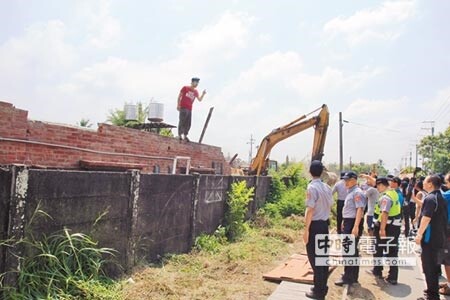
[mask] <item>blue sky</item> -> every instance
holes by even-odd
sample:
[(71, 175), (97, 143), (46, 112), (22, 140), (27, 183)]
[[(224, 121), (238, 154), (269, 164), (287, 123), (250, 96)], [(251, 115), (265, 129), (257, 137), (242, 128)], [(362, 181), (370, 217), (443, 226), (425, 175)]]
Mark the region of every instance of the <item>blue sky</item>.
[[(331, 120), (324, 158), (325, 162), (338, 162), (338, 112), (342, 111), (349, 123), (344, 126), (345, 160), (372, 162), (383, 159), (391, 170), (399, 166), (403, 157), (409, 154), (417, 140), (426, 133), (422, 121), (436, 120), (436, 131), (442, 131), (450, 121), (450, 2), (437, 0), (357, 1), (180, 1), (111, 1), (2, 0), (0, 4), (0, 89), (0, 99), (28, 111), (32, 119), (74, 124), (82, 118), (89, 118), (93, 123), (104, 122), (110, 109), (122, 107), (124, 102), (148, 101), (152, 98), (165, 104), (165, 121), (177, 125), (176, 98), (180, 89), (193, 76), (201, 77), (200, 88), (208, 91), (203, 103), (195, 103), (191, 138), (197, 140), (210, 106), (215, 106), (215, 111), (205, 138), (206, 143), (222, 146), (224, 155), (238, 153), (243, 160), (248, 158), (250, 134), (254, 136), (258, 143), (270, 131), (326, 103), (331, 110)], [(313, 131), (311, 129), (278, 144), (272, 152), (272, 158), (283, 161), (286, 156), (300, 160), (310, 157)]]

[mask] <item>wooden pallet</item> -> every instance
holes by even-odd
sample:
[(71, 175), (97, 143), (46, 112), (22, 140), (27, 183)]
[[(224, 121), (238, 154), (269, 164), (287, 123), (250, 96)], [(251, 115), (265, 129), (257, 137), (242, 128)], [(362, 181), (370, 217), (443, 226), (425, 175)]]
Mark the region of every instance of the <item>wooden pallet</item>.
[[(273, 270), (267, 273), (263, 274), (263, 278), (270, 281), (280, 282), (281, 281), (286, 281), (298, 283), (313, 284), (313, 271), (311, 266), (308, 260), (307, 255), (303, 254), (295, 254), (290, 257), (288, 261), (277, 267)], [(330, 267), (330, 273), (337, 267)]]

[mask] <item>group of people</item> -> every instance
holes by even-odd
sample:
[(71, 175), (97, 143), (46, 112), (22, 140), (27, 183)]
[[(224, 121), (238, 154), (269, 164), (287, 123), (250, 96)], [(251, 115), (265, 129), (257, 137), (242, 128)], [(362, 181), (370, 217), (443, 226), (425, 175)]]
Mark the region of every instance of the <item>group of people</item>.
[[(365, 228), (375, 242), (373, 256), (374, 260), (373, 268), (366, 271), (371, 275), (384, 280), (389, 284), (398, 285), (399, 269), (397, 264), (389, 264), (389, 270), (386, 277), (383, 277), (383, 263), (385, 259), (399, 260), (399, 239), (403, 231), (404, 237), (417, 244), (421, 254), (422, 268), (427, 286), (421, 299), (439, 299), (439, 294), (450, 295), (450, 281), (440, 284), (439, 280), (441, 265), (445, 265), (446, 277), (450, 280), (450, 228), (449, 224), (450, 208), (450, 172), (446, 175), (430, 175), (426, 177), (399, 178), (394, 176), (378, 177), (374, 174), (357, 174), (352, 171), (341, 173), (341, 179), (332, 188), (322, 181), (321, 176), (325, 166), (319, 161), (312, 161), (309, 172), (313, 178), (307, 187), (304, 241), (307, 250), (308, 258), (314, 272), (314, 285), (306, 296), (313, 299), (324, 299), (328, 291), (327, 285), (329, 266), (318, 263), (318, 258), (327, 257), (317, 248), (317, 237), (329, 234), (330, 217), (334, 202), (333, 195), (337, 194), (336, 213), (337, 234), (342, 237), (352, 236), (356, 247), (348, 258), (359, 259), (358, 244)], [(350, 285), (358, 282), (359, 272), (359, 264), (344, 264), (344, 272), (340, 280), (334, 283), (338, 286)]]

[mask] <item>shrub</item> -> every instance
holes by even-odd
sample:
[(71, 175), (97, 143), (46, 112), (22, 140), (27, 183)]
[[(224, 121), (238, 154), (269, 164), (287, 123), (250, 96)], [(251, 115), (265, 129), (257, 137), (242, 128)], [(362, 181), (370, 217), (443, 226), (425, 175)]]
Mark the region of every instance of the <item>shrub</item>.
[(268, 203), (260, 210), (262, 215), (265, 217), (267, 217), (273, 219), (277, 219), (281, 218), (281, 216), (279, 204), (281, 202), (276, 202), (278, 203)]
[(297, 186), (303, 183), (302, 181), (304, 180), (303, 176), (303, 172), (304, 168), (302, 163), (295, 163), (289, 165), (282, 170), (281, 171), (281, 176), (287, 178), (288, 178), (287, 183), (288, 188), (296, 187)]
[(278, 173), (273, 173), (272, 178), (268, 196), (267, 197), (267, 202), (270, 203), (275, 203), (281, 200), (282, 195), (286, 190), (286, 186), (283, 181), (281, 177)]
[(282, 217), (286, 217), (292, 215), (303, 215), (305, 212), (305, 190), (301, 185), (296, 187), (288, 190), (284, 193), (282, 198), (277, 204), (279, 212)]
[(267, 199), (267, 202), (263, 209), (263, 214), (270, 218), (279, 219), (282, 217), (287, 217), (293, 215), (303, 215), (305, 211), (305, 200), (306, 190), (308, 182), (307, 179), (302, 176), (303, 172), (303, 165), (300, 163), (296, 163), (283, 168), (280, 172), (272, 174), (272, 181), (269, 195)]
[(195, 241), (194, 248), (198, 250), (199, 251), (203, 251), (207, 252), (211, 254), (215, 254), (219, 252), (222, 245), (226, 244), (227, 241), (225, 228), (221, 226), (220, 225), (212, 235), (203, 234), (197, 237)]
[(241, 181), (232, 184), (231, 190), (228, 194), (228, 201), (227, 199), (228, 208), (227, 212), (225, 216), (226, 230), (226, 234), (229, 240), (230, 241), (234, 241), (240, 238), (246, 230), (245, 221), (245, 217), (247, 213), (248, 207), (249, 202), (251, 201), (254, 194), (254, 188), (247, 188), (246, 181)]

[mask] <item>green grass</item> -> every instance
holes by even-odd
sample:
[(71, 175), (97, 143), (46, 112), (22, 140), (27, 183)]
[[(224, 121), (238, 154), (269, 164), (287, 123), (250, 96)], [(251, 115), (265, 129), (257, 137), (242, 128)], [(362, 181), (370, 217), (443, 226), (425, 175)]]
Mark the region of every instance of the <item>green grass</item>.
[(121, 285), (104, 274), (104, 266), (111, 263), (116, 251), (109, 248), (102, 248), (88, 235), (80, 233), (73, 233), (67, 228), (48, 236), (42, 235), (36, 239), (31, 229), (34, 221), (39, 218), (52, 218), (40, 209), (40, 202), (25, 227), (26, 238), (19, 240), (0, 241), (0, 245), (13, 248), (18, 247), (23, 248), (25, 252), (23, 257), (18, 257), (20, 264), (19, 271), (8, 273), (12, 276), (17, 276), (17, 285), (13, 287), (1, 285), (3, 279), (7, 274), (0, 275), (0, 294), (6, 299), (18, 300), (33, 299), (61, 299), (68, 300), (77, 299), (110, 300), (121, 299), (120, 293)]
[(6, 299), (92, 299), (96, 300), (119, 299), (119, 288), (117, 284), (103, 273), (103, 268), (108, 261), (104, 258), (113, 256), (115, 251), (111, 249), (98, 247), (97, 243), (89, 236), (79, 233), (71, 233), (68, 229), (38, 240), (24, 240), (17, 242), (16, 246), (21, 243), (27, 250), (27, 256), (21, 259), (21, 268), (17, 274), (18, 278), (17, 288), (2, 287)]

